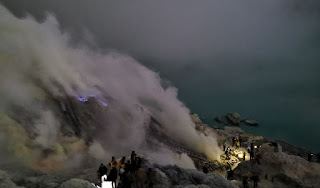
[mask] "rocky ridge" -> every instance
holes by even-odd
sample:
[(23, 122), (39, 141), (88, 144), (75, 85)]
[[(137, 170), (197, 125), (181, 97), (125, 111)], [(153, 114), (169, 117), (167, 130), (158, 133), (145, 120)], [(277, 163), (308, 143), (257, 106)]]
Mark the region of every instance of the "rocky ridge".
[[(244, 177), (251, 177), (256, 174), (260, 178), (259, 187), (289, 187), (318, 187), (320, 184), (320, 172), (319, 155), (317, 160), (314, 154), (310, 161), (307, 160), (308, 158), (309, 151), (296, 147), (282, 141), (274, 140), (245, 133), (240, 127), (227, 126), (222, 129), (216, 128), (212, 128), (202, 123), (197, 115), (193, 115), (192, 118), (197, 125), (196, 127), (201, 127), (201, 130), (204, 134), (210, 130), (214, 132), (218, 135), (218, 143), (222, 146), (223, 142), (227, 141), (229, 146), (232, 145), (232, 139), (237, 136), (241, 136), (242, 140), (242, 144), (244, 149), (252, 143), (258, 147), (256, 155), (260, 156), (259, 164), (256, 160), (252, 161), (246, 160), (237, 164), (233, 171), (234, 174), (232, 182), (237, 186), (242, 187), (242, 181)], [(222, 174), (223, 176), (227, 176), (227, 171), (223, 169), (219, 172), (215, 171), (213, 172)]]
[[(176, 166), (163, 166), (156, 164), (152, 164), (147, 161), (140, 172), (140, 179), (136, 179), (137, 185), (142, 183), (148, 179), (154, 181), (154, 187), (234, 187), (241, 186), (241, 182), (243, 178), (258, 174), (261, 180), (259, 187), (314, 187), (320, 184), (319, 180), (320, 168), (318, 163), (312, 162), (308, 162), (306, 159), (308, 152), (280, 141), (276, 141), (253, 135), (248, 134), (238, 127), (229, 127), (227, 126), (223, 129), (212, 128), (202, 122), (198, 115), (194, 114), (191, 118), (195, 125), (195, 128), (198, 132), (207, 136), (214, 136), (222, 148), (222, 142), (227, 141), (230, 146), (232, 138), (236, 136), (241, 136), (244, 148), (251, 143), (262, 147), (258, 150), (261, 156), (260, 164), (250, 161), (235, 161), (234, 176), (232, 182), (226, 179), (227, 174), (230, 164), (222, 161), (209, 161), (206, 156), (191, 149), (181, 143), (177, 143), (166, 135), (166, 131), (158, 121), (152, 118), (148, 127), (148, 138), (151, 143), (157, 140), (154, 144), (161, 143), (167, 146), (168, 149), (179, 154), (187, 154), (193, 161), (198, 170), (183, 169)], [(96, 169), (89, 166), (76, 173), (70, 173), (69, 176), (60, 176), (62, 174), (48, 173), (30, 169), (19, 165), (15, 167), (9, 166), (1, 166), (0, 177), (0, 187), (24, 188), (36, 188), (40, 187), (53, 188), (78, 187), (90, 187), (93, 182), (97, 182), (96, 174)], [(70, 122), (77, 122), (81, 124), (84, 117), (74, 110), (71, 112), (65, 112)], [(209, 174), (202, 173), (204, 166), (208, 167)], [(74, 130), (70, 129), (66, 129), (65, 131), (69, 130), (72, 135), (76, 134)], [(147, 173), (148, 167), (152, 169), (151, 175)], [(88, 105), (98, 105), (94, 101)], [(88, 115), (87, 111), (86, 120), (91, 121)], [(80, 128), (78, 134), (82, 134)], [(74, 109), (76, 104), (72, 104)]]

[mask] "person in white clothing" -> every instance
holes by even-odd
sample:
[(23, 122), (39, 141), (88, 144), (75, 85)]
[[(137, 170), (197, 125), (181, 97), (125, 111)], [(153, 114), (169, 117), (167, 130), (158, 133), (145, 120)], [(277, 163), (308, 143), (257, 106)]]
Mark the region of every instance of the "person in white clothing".
[(111, 181), (107, 181), (107, 176), (105, 173), (101, 178), (101, 188), (112, 188), (112, 182)]

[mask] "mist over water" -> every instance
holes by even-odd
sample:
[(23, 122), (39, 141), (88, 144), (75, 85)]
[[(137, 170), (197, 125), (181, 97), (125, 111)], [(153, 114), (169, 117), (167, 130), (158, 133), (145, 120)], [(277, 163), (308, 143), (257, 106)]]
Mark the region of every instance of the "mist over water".
[(237, 1), (191, 1), (185, 0), (153, 2), (144, 0), (115, 2), (111, 1), (99, 1), (71, 0), (67, 2), (62, 0), (53, 1), (39, 0), (26, 3), (19, 0), (1, 0), (4, 4), (17, 15), (23, 16), (27, 13), (34, 15), (41, 21), (47, 11), (54, 13), (64, 29), (80, 35), (72, 35), (72, 40), (76, 41), (84, 33), (91, 37), (101, 49), (115, 49), (133, 56), (146, 66), (159, 73), (161, 77), (166, 79), (178, 88), (179, 92), (178, 96), (192, 112), (200, 114), (209, 124), (216, 124), (211, 120), (217, 115), (222, 115), (228, 112), (237, 112), (246, 118), (258, 120), (262, 124), (256, 129), (244, 127), (247, 132), (287, 141), (298, 146), (316, 151), (320, 150), (318, 140), (320, 129), (320, 90), (318, 73), (320, 69), (320, 42), (319, 33), (320, 3), (316, 0), (297, 1), (287, 0), (273, 0), (257, 1), (253, 0)]

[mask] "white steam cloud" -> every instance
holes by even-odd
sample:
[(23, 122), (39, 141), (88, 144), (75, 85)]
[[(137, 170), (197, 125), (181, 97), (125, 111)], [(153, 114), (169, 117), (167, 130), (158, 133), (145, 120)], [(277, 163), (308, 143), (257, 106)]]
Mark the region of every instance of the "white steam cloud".
[[(51, 148), (56, 155), (51, 160), (56, 161), (55, 165), (60, 161), (72, 156), (77, 159), (85, 153), (90, 154), (97, 158), (105, 160), (112, 155), (124, 155), (133, 150), (139, 150), (145, 142), (145, 136), (144, 127), (149, 113), (167, 128), (169, 136), (179, 142), (183, 143), (197, 151), (205, 153), (211, 159), (217, 159), (220, 153), (215, 139), (206, 137), (196, 132), (189, 115), (189, 110), (177, 98), (177, 89), (172, 86), (163, 88), (161, 79), (158, 74), (141, 65), (129, 56), (113, 52), (104, 53), (92, 50), (84, 45), (72, 45), (68, 34), (62, 32), (56, 19), (51, 14), (41, 23), (36, 22), (32, 17), (21, 19), (16, 18), (8, 11), (0, 5), (0, 94), (2, 98), (0, 105), (0, 118), (1, 142), (11, 140), (7, 144), (1, 143), (1, 149), (16, 152), (16, 156), (22, 156), (31, 162), (41, 155), (38, 149)], [(84, 141), (78, 138), (65, 138), (60, 132), (61, 123), (54, 108), (50, 108), (50, 98), (66, 97), (66, 95), (88, 97), (92, 95), (105, 100), (106, 95), (117, 101), (117, 105), (108, 106), (108, 116), (97, 119), (106, 125), (98, 135), (90, 135), (97, 138), (88, 149)], [(13, 107), (20, 114), (10, 115)], [(143, 112), (138, 110), (137, 105), (143, 107)]]

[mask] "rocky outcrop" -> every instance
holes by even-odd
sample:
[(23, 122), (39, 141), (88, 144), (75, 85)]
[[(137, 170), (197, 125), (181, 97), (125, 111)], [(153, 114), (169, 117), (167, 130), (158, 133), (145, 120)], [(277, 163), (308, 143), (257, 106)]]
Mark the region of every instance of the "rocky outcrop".
[(29, 188), (34, 188), (41, 187), (52, 188), (56, 188), (62, 183), (63, 179), (56, 177), (48, 175), (43, 175), (41, 176), (26, 177), (18, 184), (20, 184)]
[(177, 188), (184, 187), (193, 187), (202, 188), (206, 187), (215, 188), (233, 188), (237, 187), (221, 176), (216, 174), (205, 174), (196, 170), (190, 169), (182, 169), (176, 166), (166, 166), (162, 167), (158, 166), (157, 171), (162, 177), (164, 183), (160, 182), (154, 187), (173, 187)]
[(202, 124), (202, 122), (199, 116), (197, 115), (199, 114), (192, 114), (191, 116), (190, 114), (191, 120), (192, 120), (194, 124)]
[(226, 116), (229, 121), (233, 124), (235, 125), (239, 125), (241, 120), (241, 116), (237, 113), (228, 113)]
[(218, 116), (214, 118), (215, 121), (219, 123), (221, 123), (225, 125), (227, 125), (227, 123), (224, 117), (220, 116)]
[(259, 123), (255, 120), (246, 120), (244, 121), (247, 125), (254, 126), (258, 126)]
[[(297, 147), (282, 141), (277, 140), (276, 142), (280, 145), (281, 145), (282, 151), (290, 155), (294, 155), (299, 156), (305, 159), (307, 159), (310, 152), (304, 149), (300, 148)], [(314, 156), (312, 161), (317, 161), (316, 156)]]
[[(257, 147), (256, 151), (260, 151), (254, 155), (261, 157), (260, 164), (256, 161), (243, 161), (235, 168), (233, 178), (236, 179), (232, 181), (235, 185), (242, 186), (242, 181), (244, 177), (251, 177), (256, 174), (260, 178), (259, 187), (267, 187), (265, 188), (274, 187), (317, 187), (320, 183), (320, 164), (316, 163), (316, 155), (310, 160), (314, 162), (307, 161), (307, 155), (309, 152), (303, 149), (291, 145), (282, 141), (278, 141), (264, 138), (261, 136), (257, 136), (245, 133), (240, 127), (229, 126), (225, 126), (224, 129), (213, 129), (219, 134), (218, 141), (221, 145), (227, 140), (228, 145), (232, 145), (232, 137), (241, 136), (243, 149), (252, 143)], [(253, 182), (250, 182), (250, 187), (253, 186)]]
[(299, 156), (289, 155), (281, 151), (277, 152), (272, 144), (266, 143), (261, 146), (257, 155), (261, 156), (260, 164), (255, 161), (249, 161), (241, 163), (238, 166), (234, 171), (235, 178), (240, 180), (244, 177), (251, 177), (255, 175), (259, 176), (263, 181), (264, 184), (271, 184), (273, 188), (281, 185), (281, 187), (317, 187), (320, 183), (320, 174), (319, 176), (320, 169), (320, 165), (316, 163), (309, 162)]
[[(0, 171), (0, 187), (7, 188), (19, 188), (16, 184), (12, 182), (12, 181), (9, 177), (6, 172), (2, 171)], [(22, 188), (21, 186), (20, 188)]]
[(242, 129), (238, 127), (234, 127), (226, 126), (223, 131), (224, 132), (232, 136), (241, 134), (245, 134), (245, 133)]
[(85, 180), (79, 179), (74, 178), (74, 179), (69, 180), (63, 183), (58, 187), (60, 188), (96, 188), (93, 184)]
[(171, 180), (169, 178), (164, 172), (157, 168), (154, 168), (150, 173), (149, 177), (148, 182), (150, 182), (155, 185), (153, 186), (156, 188), (166, 187), (170, 187), (171, 185)]
[(205, 126), (197, 114), (192, 114), (194, 115), (190, 115), (191, 119), (195, 125), (196, 130), (201, 131), (202, 131), (206, 128), (203, 126)]
[(218, 116), (213, 119), (220, 124), (222, 124), (226, 126), (234, 125), (238, 126), (240, 125), (257, 126), (259, 125), (258, 121), (249, 119), (242, 118), (239, 113), (229, 113), (225, 116)]

